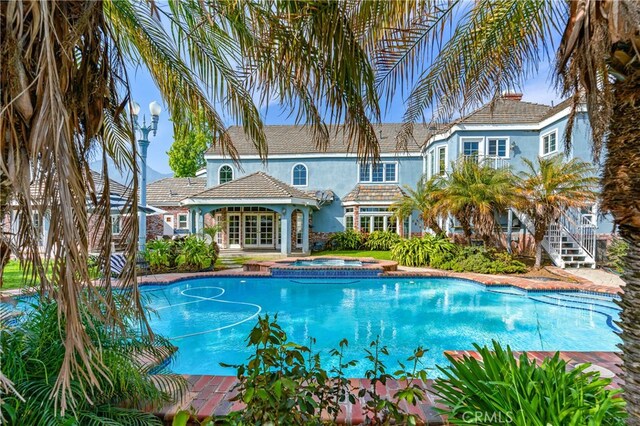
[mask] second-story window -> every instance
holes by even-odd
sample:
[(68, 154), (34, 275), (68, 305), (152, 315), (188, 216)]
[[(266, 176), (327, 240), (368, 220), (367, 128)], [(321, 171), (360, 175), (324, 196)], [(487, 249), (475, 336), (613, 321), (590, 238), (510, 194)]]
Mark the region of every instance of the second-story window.
[(398, 169), (396, 162), (387, 162), (385, 163), (377, 163), (376, 165), (364, 164), (360, 164), (359, 175), (359, 182), (365, 182), (381, 183), (386, 182), (396, 182)]
[(228, 165), (224, 165), (220, 167), (219, 172), (219, 184), (227, 183), (228, 182), (232, 180), (233, 180), (233, 172), (232, 168)]
[(550, 132), (542, 135), (541, 148), (541, 155), (546, 155), (551, 154), (557, 152), (558, 148), (557, 143), (557, 129)]
[(307, 167), (303, 164), (297, 164), (293, 167), (292, 174), (292, 184), (295, 186), (307, 186)]
[(508, 156), (508, 142), (507, 138), (489, 138), (487, 141), (488, 146), (487, 147), (488, 152), (488, 156), (493, 157), (499, 157), (504, 158)]

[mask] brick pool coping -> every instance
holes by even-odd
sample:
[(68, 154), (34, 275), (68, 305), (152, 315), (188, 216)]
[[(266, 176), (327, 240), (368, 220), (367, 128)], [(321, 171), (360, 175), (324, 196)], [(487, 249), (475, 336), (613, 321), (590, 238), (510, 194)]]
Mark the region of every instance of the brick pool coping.
[[(596, 284), (584, 278), (574, 276), (559, 268), (547, 267), (551, 272), (562, 277), (566, 277), (567, 281), (558, 280), (550, 281), (543, 281), (519, 275), (494, 275), (474, 273), (460, 273), (427, 268), (415, 268), (411, 270), (391, 270), (380, 274), (380, 278), (406, 277), (411, 278), (446, 277), (470, 280), (488, 287), (502, 287), (509, 286), (530, 292), (543, 291), (557, 291), (574, 292), (578, 291), (612, 296), (623, 292), (623, 288)], [(247, 271), (240, 268), (196, 273), (175, 273), (140, 276), (137, 281), (142, 285), (149, 284), (166, 285), (193, 278), (222, 277), (271, 277), (269, 270)]]
[[(235, 394), (232, 389), (237, 383), (236, 377), (230, 376), (200, 375), (185, 375), (188, 384), (188, 388), (180, 402), (168, 405), (156, 411), (155, 414), (167, 424), (171, 424), (173, 418), (177, 412), (184, 409), (192, 411), (197, 419), (201, 420), (208, 416), (223, 416), (233, 411), (241, 410), (244, 406), (242, 403), (229, 401)], [(622, 380), (618, 354), (614, 352), (560, 352), (560, 357), (568, 362), (569, 368), (573, 368), (577, 365), (587, 362), (598, 366), (613, 379), (611, 387), (620, 387)], [(418, 382), (425, 392), (425, 399), (415, 406), (409, 405), (404, 402), (400, 405), (406, 412), (417, 415), (424, 424), (435, 425), (444, 425), (448, 424), (445, 418), (437, 413), (436, 408), (442, 406), (436, 402), (436, 397), (433, 391), (433, 380), (425, 382)], [(365, 423), (364, 398), (356, 398), (356, 403), (352, 404), (348, 402), (341, 404), (341, 412), (338, 418), (338, 424), (357, 425)], [(391, 399), (393, 395), (401, 385), (397, 380), (389, 380), (386, 386), (379, 384), (378, 392), (386, 398)], [(530, 359), (534, 359), (540, 362), (546, 357), (553, 356), (554, 352), (536, 351), (526, 352)], [(453, 357), (459, 359), (466, 355), (480, 359), (479, 353), (472, 351), (445, 351)], [(352, 388), (370, 387), (370, 380), (349, 378)], [(521, 353), (515, 352), (517, 357)]]
[(398, 263), (396, 261), (376, 259), (371, 257), (357, 257), (324, 255), (322, 256), (314, 256), (309, 259), (313, 260), (320, 259), (334, 259), (355, 261), (359, 261), (363, 264), (360, 266), (330, 266), (326, 265), (310, 266), (296, 266), (290, 265), (294, 262), (302, 260), (297, 257), (289, 257), (280, 259), (261, 261), (260, 260), (246, 261), (243, 265), (243, 270), (251, 272), (265, 272), (270, 273), (271, 269), (296, 270), (310, 270), (314, 271), (323, 270), (337, 270), (341, 271), (356, 270), (368, 270), (379, 271), (382, 273), (396, 271), (398, 267)]

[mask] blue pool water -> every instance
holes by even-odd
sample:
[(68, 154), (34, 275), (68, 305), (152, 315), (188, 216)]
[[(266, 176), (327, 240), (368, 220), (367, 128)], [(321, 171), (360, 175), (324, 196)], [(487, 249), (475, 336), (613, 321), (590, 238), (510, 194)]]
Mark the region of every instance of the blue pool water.
[(319, 267), (324, 266), (331, 266), (329, 267), (337, 266), (358, 267), (362, 266), (362, 262), (358, 260), (332, 259), (322, 258), (317, 259), (307, 260), (296, 260), (289, 265), (294, 266), (300, 266), (304, 267), (313, 266)]
[[(325, 369), (330, 367), (332, 361), (327, 350), (337, 347), (342, 337), (349, 340), (347, 359), (364, 359), (364, 350), (378, 335), (391, 354), (387, 361), (390, 371), (395, 371), (397, 360), (405, 360), (419, 344), (429, 349), (425, 367), (447, 364), (442, 351), (473, 349), (472, 343), (490, 344), (492, 338), (517, 350), (612, 351), (620, 341), (614, 331), (619, 311), (610, 298), (579, 293), (527, 293), (510, 287), (490, 288), (465, 280), (444, 278), (308, 279), (243, 278), (208, 278), (184, 281), (168, 286), (145, 286), (143, 291), (156, 314), (151, 317), (152, 329), (169, 338), (180, 348), (171, 368), (178, 373), (235, 375), (235, 370), (221, 367), (219, 363), (241, 363), (251, 354), (245, 340), (259, 315), (278, 313), (278, 321), (293, 342), (307, 344), (310, 337), (318, 339), (314, 349), (321, 352)], [(368, 366), (362, 362), (347, 372), (350, 377), (361, 377)]]

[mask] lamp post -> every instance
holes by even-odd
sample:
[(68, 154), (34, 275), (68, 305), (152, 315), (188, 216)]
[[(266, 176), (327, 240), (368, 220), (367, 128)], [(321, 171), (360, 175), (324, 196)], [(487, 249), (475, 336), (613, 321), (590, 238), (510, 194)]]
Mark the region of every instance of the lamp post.
[[(149, 108), (151, 115), (151, 123), (147, 126), (145, 117), (143, 117), (143, 122), (142, 127), (138, 121), (138, 115), (140, 111), (140, 105), (134, 102), (129, 103), (135, 130), (141, 131), (141, 137), (138, 142), (140, 148), (141, 168), (140, 197), (140, 205), (146, 209), (146, 188), (147, 184), (146, 169), (147, 150), (150, 143), (148, 138), (151, 131), (154, 137), (156, 134), (158, 121), (162, 108), (157, 102), (154, 101), (149, 104)], [(143, 252), (146, 242), (146, 211), (142, 210), (139, 214), (139, 250)]]

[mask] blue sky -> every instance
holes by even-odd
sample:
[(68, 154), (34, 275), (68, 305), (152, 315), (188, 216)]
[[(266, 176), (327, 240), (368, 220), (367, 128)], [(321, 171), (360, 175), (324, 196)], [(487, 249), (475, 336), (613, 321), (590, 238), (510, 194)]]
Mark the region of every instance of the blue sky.
[[(157, 136), (151, 138), (151, 143), (148, 153), (148, 165), (161, 173), (171, 173), (167, 153), (173, 141), (173, 125), (166, 111), (166, 107), (147, 70), (141, 67), (136, 69), (129, 69), (129, 75), (131, 80), (132, 94), (133, 99), (141, 105), (140, 116), (146, 115), (148, 120), (149, 116), (148, 104), (155, 100), (163, 105), (163, 112), (160, 117), (158, 127)], [(551, 76), (552, 71), (548, 63), (540, 63), (538, 74), (533, 78), (527, 81), (522, 89), (524, 101), (546, 104), (556, 103), (561, 100), (559, 94), (554, 91)], [(294, 117), (290, 117), (288, 112), (282, 109), (276, 104), (271, 104), (268, 108), (264, 107), (260, 110), (267, 124), (290, 124), (294, 123)], [(390, 106), (384, 113), (383, 122), (400, 122), (404, 111), (403, 100), (398, 93)]]

